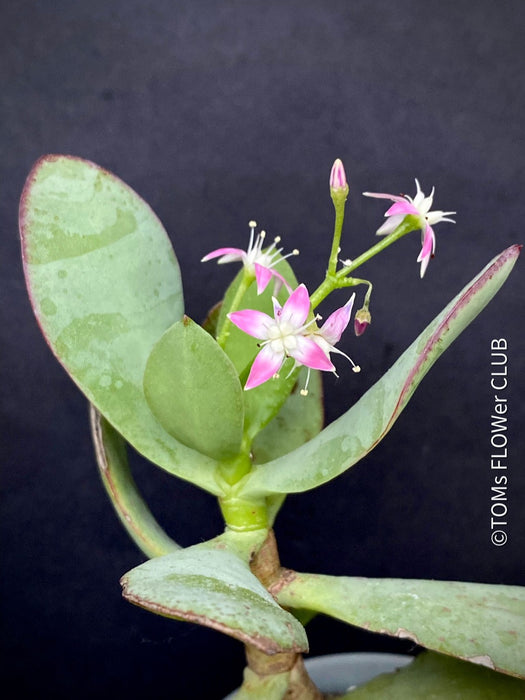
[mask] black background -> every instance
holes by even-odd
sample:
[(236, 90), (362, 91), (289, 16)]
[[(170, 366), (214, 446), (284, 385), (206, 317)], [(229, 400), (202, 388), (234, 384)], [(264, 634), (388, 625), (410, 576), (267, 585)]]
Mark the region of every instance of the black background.
[[(334, 157), (343, 158), (351, 188), (341, 255), (354, 257), (372, 244), (385, 207), (360, 195), (363, 190), (414, 193), (414, 176), (426, 192), (436, 185), (435, 208), (457, 210), (457, 224), (437, 225), (437, 253), (423, 281), (419, 279), (417, 232), (361, 269), (374, 283), (371, 328), (358, 340), (348, 331), (341, 346), (363, 367), (357, 376), (339, 358), (340, 380), (326, 377), (327, 421), (347, 409), (385, 370), (444, 305), (500, 250), (524, 239), (523, 48), (524, 3), (458, 0), (435, 3), (410, 0), (302, 2), (44, 1), (0, 2), (1, 208), (0, 255), (2, 555), (1, 610), (3, 686), (15, 683), (17, 697), (94, 697), (219, 698), (239, 683), (243, 664), (242, 645), (215, 632), (158, 618), (121, 600), (118, 577), (144, 559), (117, 523), (97, 476), (89, 438), (86, 402), (54, 359), (41, 336), (27, 300), (19, 258), (17, 212), (19, 194), (32, 163), (43, 153), (69, 153), (93, 160), (123, 178), (151, 204), (170, 234), (182, 268), (187, 313), (199, 321), (220, 297), (236, 267), (198, 263), (203, 254), (222, 245), (246, 246), (250, 218), (302, 255), (294, 261), (298, 277), (313, 289), (321, 280), (331, 238), (332, 206), (326, 182)], [(284, 565), (294, 568), (332, 574), (450, 579), (524, 585), (524, 398), (523, 261), (498, 296), (434, 367), (385, 441), (363, 463), (316, 491), (290, 497), (275, 526)], [(136, 477), (163, 526), (184, 546), (204, 540), (220, 532), (222, 522), (213, 498), (136, 458)], [(490, 387), (490, 339), (504, 337), (508, 341), (510, 471), (508, 544), (500, 549), (490, 544), (490, 417), (495, 393)], [(308, 628), (313, 654), (350, 650), (410, 650), (410, 644), (383, 639), (319, 617)], [(347, 297), (332, 298), (330, 308)]]

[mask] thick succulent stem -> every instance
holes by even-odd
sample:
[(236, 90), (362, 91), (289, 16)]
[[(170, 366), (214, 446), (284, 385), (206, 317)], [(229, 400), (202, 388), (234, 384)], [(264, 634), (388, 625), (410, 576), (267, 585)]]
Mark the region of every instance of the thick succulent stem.
[[(250, 645), (246, 645), (246, 656), (248, 668), (261, 679), (273, 675), (289, 672), (289, 682), (285, 700), (322, 700), (323, 696), (309, 676), (305, 668), (302, 655), (294, 652), (285, 652), (272, 655), (265, 654)], [(283, 570), (280, 564), (276, 540), (273, 530), (270, 530), (266, 539), (251, 563), (251, 570), (268, 590), (281, 579)]]

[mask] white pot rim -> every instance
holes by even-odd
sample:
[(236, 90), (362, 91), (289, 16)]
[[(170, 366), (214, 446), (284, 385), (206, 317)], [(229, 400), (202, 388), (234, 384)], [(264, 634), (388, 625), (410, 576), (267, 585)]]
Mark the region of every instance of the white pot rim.
[[(318, 656), (305, 659), (305, 666), (315, 684), (320, 688), (323, 693), (336, 693), (340, 694), (348, 691), (354, 687), (361, 685), (384, 673), (389, 673), (408, 665), (414, 660), (414, 656), (402, 654), (375, 652), (345, 652)], [(237, 689), (227, 696), (224, 700), (234, 700)]]

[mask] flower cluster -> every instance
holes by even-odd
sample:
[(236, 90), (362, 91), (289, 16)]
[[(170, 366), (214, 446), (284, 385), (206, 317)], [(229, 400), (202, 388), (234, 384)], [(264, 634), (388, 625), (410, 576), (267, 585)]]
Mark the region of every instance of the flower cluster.
[[(254, 360), (244, 388), (250, 390), (277, 376), (287, 357), (295, 360), (291, 372), (298, 366), (337, 373), (330, 357), (331, 353), (341, 354), (349, 360), (357, 373), (360, 369), (351, 359), (335, 347), (349, 323), (355, 297), (355, 292), (344, 305), (332, 313), (320, 328), (317, 322), (322, 318), (314, 313), (313, 300), (319, 290), (311, 297), (305, 285), (301, 284), (294, 290), (274, 267), (284, 259), (299, 253), (295, 250), (285, 256), (277, 245), (281, 240), (277, 236), (269, 247), (264, 248), (265, 231), (255, 235), (256, 222), (250, 221), (251, 234), (247, 250), (229, 247), (214, 250), (202, 258), (202, 262), (218, 258), (219, 264), (237, 261), (242, 262), (248, 283), (255, 278), (258, 295), (266, 289), (270, 281), (274, 279), (273, 317), (261, 311), (253, 309), (233, 309), (226, 315), (230, 322), (249, 335), (258, 339), (260, 350)], [(435, 249), (435, 236), (432, 226), (443, 221), (455, 223), (449, 216), (456, 213), (431, 209), (435, 190), (425, 197), (416, 178), (416, 194), (414, 198), (404, 195), (364, 192), (365, 196), (394, 201), (384, 215), (387, 219), (377, 231), (380, 236), (394, 234), (382, 248), (416, 227), (420, 227), (422, 247), (417, 260), (421, 265), (419, 274), (423, 277)], [(372, 284), (368, 281), (349, 277), (354, 268), (377, 253), (376, 246), (360, 257), (359, 263), (348, 260), (341, 261), (344, 269), (331, 277), (329, 292), (339, 287), (367, 283), (368, 288), (363, 307), (354, 314), (354, 329), (356, 336), (362, 335), (371, 321), (369, 306)], [(342, 162), (338, 158), (332, 167), (329, 184), (339, 221), (339, 229), (334, 235), (330, 265), (333, 272), (336, 268), (339, 237), (345, 203), (349, 190)], [(275, 297), (283, 284), (290, 295), (282, 306)], [(308, 379), (302, 393), (307, 394)], [(402, 226), (406, 220), (410, 226)]]

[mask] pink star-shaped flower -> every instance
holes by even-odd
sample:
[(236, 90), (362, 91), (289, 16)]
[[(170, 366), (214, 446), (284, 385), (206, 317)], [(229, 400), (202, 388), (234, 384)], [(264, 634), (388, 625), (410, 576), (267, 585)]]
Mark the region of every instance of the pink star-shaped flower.
[(201, 259), (202, 263), (219, 257), (218, 264), (241, 261), (246, 269), (255, 275), (258, 295), (263, 292), (273, 277), (277, 283), (273, 294), (277, 294), (283, 284), (291, 292), (291, 288), (282, 275), (273, 268), (283, 259), (299, 253), (297, 249), (285, 256), (280, 255), (282, 248), (275, 247), (280, 241), (280, 237), (276, 237), (273, 242), (267, 249), (263, 250), (263, 246), (266, 234), (263, 230), (255, 237), (255, 229), (257, 225), (255, 221), (250, 221), (249, 225), (251, 229), (249, 245), (246, 251), (238, 248), (226, 247), (217, 249), (209, 253)]
[(421, 264), (420, 273), (422, 278), (425, 274), (430, 258), (434, 255), (436, 243), (435, 236), (432, 226), (443, 221), (454, 223), (456, 222), (447, 216), (457, 213), (451, 211), (447, 212), (439, 210), (429, 211), (433, 203), (434, 187), (429, 196), (425, 196), (420, 187), (419, 180), (415, 179), (417, 190), (414, 199), (407, 195), (401, 196), (382, 193), (374, 193), (368, 192), (362, 193), (366, 196), (391, 200), (395, 203), (384, 213), (387, 219), (377, 231), (377, 235), (387, 235), (393, 232), (402, 222), (406, 216), (411, 215), (419, 218), (422, 236), (422, 248), (417, 259)]
[(274, 318), (261, 311), (247, 309), (229, 313), (228, 318), (240, 329), (250, 335), (261, 340), (261, 348), (252, 365), (245, 389), (251, 389), (265, 382), (278, 373), (286, 357), (292, 357), (296, 364), (325, 371), (335, 371), (335, 368), (324, 349), (317, 343), (309, 329), (314, 320), (306, 323), (310, 308), (309, 292), (303, 283), (290, 295), (282, 307), (274, 297)]

